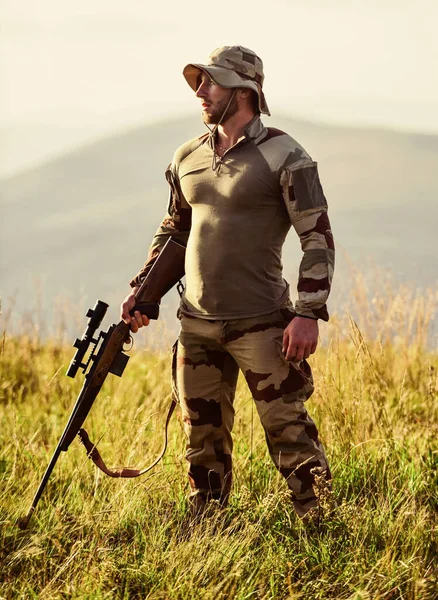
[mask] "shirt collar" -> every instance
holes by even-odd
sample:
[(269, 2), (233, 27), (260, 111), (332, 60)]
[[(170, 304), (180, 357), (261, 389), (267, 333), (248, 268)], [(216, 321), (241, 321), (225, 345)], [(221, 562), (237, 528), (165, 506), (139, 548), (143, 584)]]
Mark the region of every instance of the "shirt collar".
[[(262, 122), (259, 113), (253, 117), (253, 118), (245, 127), (242, 134), (238, 140), (237, 140), (236, 144), (241, 142), (245, 140), (249, 141), (253, 140), (256, 144), (268, 134), (267, 129)], [(214, 139), (212, 135), (207, 138), (209, 146), (214, 151)]]
[(244, 130), (244, 134), (247, 139), (253, 140), (257, 143), (258, 139), (263, 137), (266, 135), (267, 131), (261, 120), (259, 115), (257, 114), (247, 125)]

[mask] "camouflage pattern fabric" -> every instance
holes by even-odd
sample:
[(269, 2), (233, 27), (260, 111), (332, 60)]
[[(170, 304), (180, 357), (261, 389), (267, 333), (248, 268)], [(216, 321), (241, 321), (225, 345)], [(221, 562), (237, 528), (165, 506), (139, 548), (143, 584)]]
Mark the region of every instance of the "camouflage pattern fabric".
[(303, 254), (299, 270), (297, 312), (301, 316), (325, 320), (329, 318), (326, 303), (330, 292), (334, 269), (335, 251), (325, 196), (320, 181), (316, 164), (298, 142), (280, 129), (266, 128), (257, 116), (248, 125), (238, 143), (222, 157), (220, 170), (215, 172), (211, 169), (214, 141), (206, 134), (183, 144), (177, 151), (165, 175), (171, 189), (168, 210), (155, 236), (145, 265), (131, 281), (131, 285), (138, 285), (153, 263), (161, 248), (170, 236), (187, 245), (186, 266), (187, 284), (181, 307), (182, 312), (201, 318), (234, 319), (267, 314), (282, 304), (289, 295), (288, 283), (282, 277), (281, 247), (291, 225), (299, 237)]
[(285, 361), (282, 352), (282, 338), (284, 329), (294, 315), (288, 307), (283, 308), (263, 317), (225, 321), (199, 319), (195, 317), (181, 316), (181, 331), (178, 344), (174, 374), (174, 380), (182, 410), (183, 424), (188, 441), (186, 457), (189, 463), (190, 504), (193, 515), (202, 513), (210, 499), (215, 499), (223, 506), (227, 505), (232, 482), (232, 454), (233, 444), (231, 434), (234, 418), (233, 404), (239, 368), (243, 372), (257, 408), (265, 433), (270, 454), (275, 465), (286, 479), (296, 513), (301, 517), (318, 504), (312, 486), (314, 479), (312, 469), (319, 466), (325, 472), (327, 479), (331, 478), (327, 461), (315, 424), (306, 411), (304, 403), (313, 393), (313, 381), (310, 366), (305, 360), (297, 363)]
[(264, 80), (263, 63), (259, 56), (252, 50), (242, 46), (226, 46), (218, 48), (211, 53), (206, 64), (193, 63), (186, 66), (182, 72), (187, 82), (195, 92), (198, 86), (198, 78), (201, 72), (205, 72), (216, 84), (226, 88), (231, 88), (242, 87), (252, 89), (258, 94), (260, 112), (269, 115), (271, 115), (262, 89)]

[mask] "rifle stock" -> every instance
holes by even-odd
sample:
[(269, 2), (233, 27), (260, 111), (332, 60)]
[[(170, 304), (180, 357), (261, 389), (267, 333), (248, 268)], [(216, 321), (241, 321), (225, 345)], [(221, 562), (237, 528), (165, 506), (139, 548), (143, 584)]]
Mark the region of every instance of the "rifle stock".
[[(67, 451), (71, 443), (78, 434), (86, 447), (88, 454), (100, 468), (99, 459), (104, 466), (104, 472), (113, 477), (133, 477), (144, 473), (157, 463), (164, 453), (167, 443), (167, 425), (175, 405), (173, 400), (166, 422), (166, 437), (163, 451), (159, 458), (148, 468), (140, 471), (128, 469), (114, 472), (107, 469), (94, 445), (89, 441), (88, 436), (81, 428), (108, 374), (112, 373), (121, 377), (130, 357), (122, 349), (129, 337), (130, 326), (123, 321), (110, 326), (107, 332), (100, 332), (97, 340), (93, 337), (108, 308), (106, 303), (97, 300), (95, 307), (86, 313), (90, 320), (82, 338), (75, 341), (74, 346), (78, 349), (67, 370), (67, 375), (73, 378), (81, 367), (86, 374), (85, 380), (65, 428), (37, 490), (27, 514), (17, 522), (20, 529), (26, 529), (61, 452)], [(166, 243), (136, 293), (136, 305), (131, 313), (138, 310), (152, 319), (158, 319), (158, 304), (162, 297), (184, 276), (185, 247), (171, 238)], [(86, 363), (82, 361), (91, 343), (94, 347)]]

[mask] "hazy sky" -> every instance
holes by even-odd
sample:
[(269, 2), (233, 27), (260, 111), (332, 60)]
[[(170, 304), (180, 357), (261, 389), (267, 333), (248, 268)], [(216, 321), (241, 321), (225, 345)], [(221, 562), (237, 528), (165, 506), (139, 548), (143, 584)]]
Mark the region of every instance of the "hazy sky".
[(1, 173), (14, 171), (75, 144), (118, 129), (199, 110), (198, 104), (180, 72), (187, 62), (205, 62), (209, 52), (220, 45), (242, 44), (255, 50), (265, 62), (265, 91), (271, 112), (325, 122), (373, 125), (438, 134), (438, 44), (437, 40), (438, 4), (437, 0), (370, 0), (365, 1), (343, 0), (223, 0), (215, 3), (192, 0), (139, 1), (133, 0), (2, 0), (0, 133), (3, 132)]

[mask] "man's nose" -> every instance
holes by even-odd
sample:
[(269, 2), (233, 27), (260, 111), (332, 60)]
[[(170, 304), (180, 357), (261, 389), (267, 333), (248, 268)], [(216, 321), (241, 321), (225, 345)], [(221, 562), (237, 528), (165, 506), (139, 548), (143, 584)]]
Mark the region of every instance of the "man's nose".
[(207, 87), (204, 82), (201, 82), (196, 91), (196, 97), (200, 98), (204, 98), (207, 96), (206, 89)]

